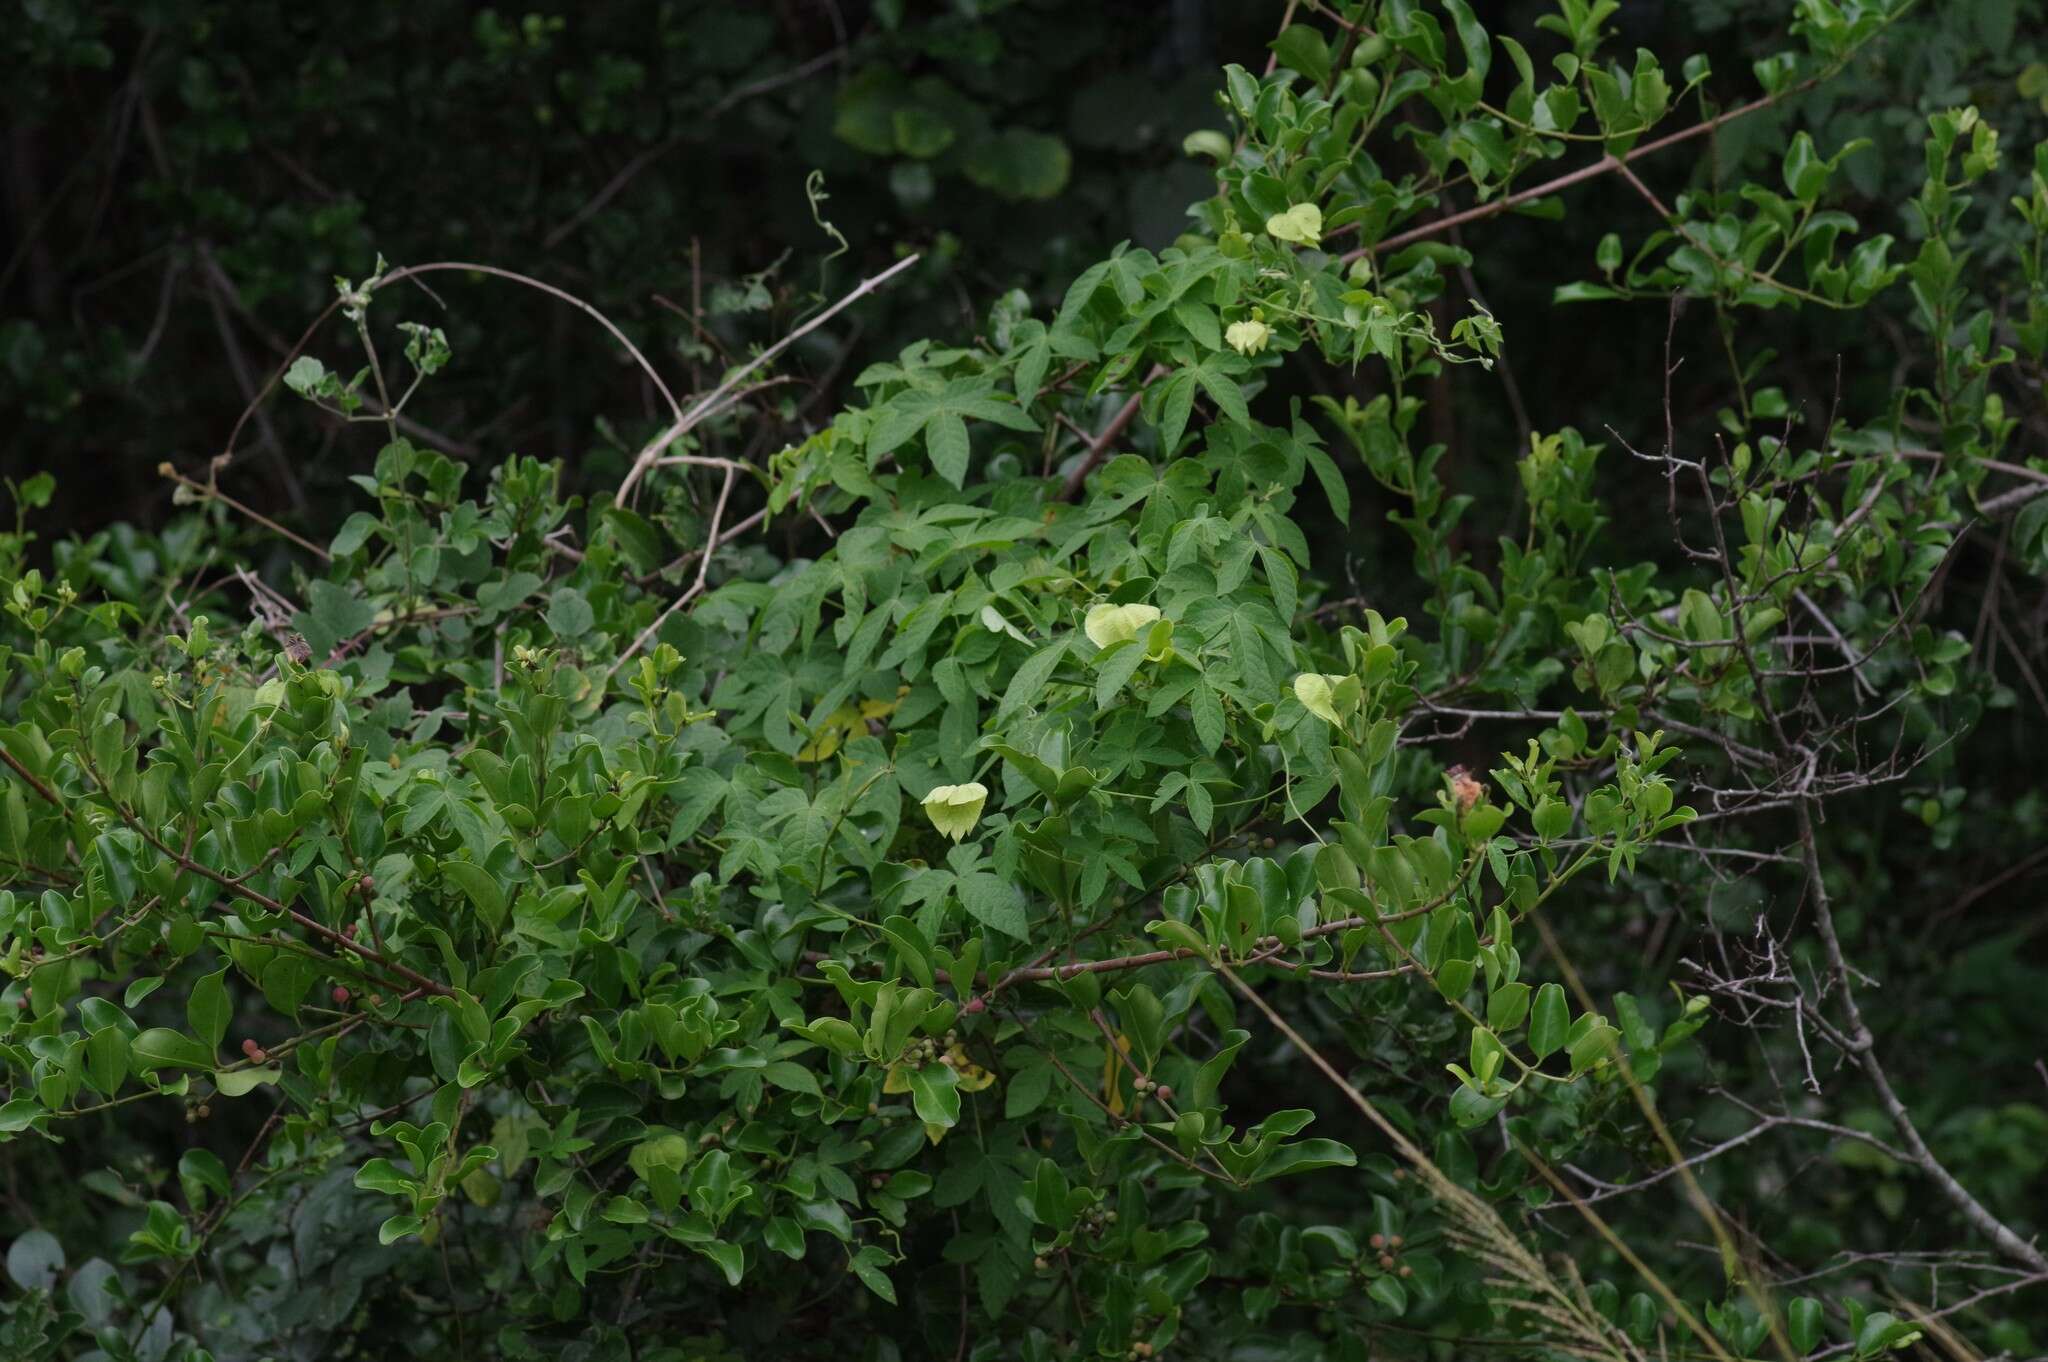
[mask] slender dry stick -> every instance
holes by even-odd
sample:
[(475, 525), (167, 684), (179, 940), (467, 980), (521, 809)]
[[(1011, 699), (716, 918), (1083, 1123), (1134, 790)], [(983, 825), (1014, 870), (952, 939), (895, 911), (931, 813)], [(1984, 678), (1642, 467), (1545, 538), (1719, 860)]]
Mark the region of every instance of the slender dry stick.
[(1958, 1182), (1927, 1146), (1908, 1110), (1897, 1095), (1875, 1050), (1874, 1039), (1864, 1021), (1855, 993), (1856, 973), (1844, 956), (1820, 866), (1809, 798), (1802, 797), (1794, 803), (1805, 875), (1830, 972), (1838, 986), (1851, 1043), (1850, 1053), (1876, 1092), (1881, 1106), (1890, 1118), (1914, 1164), (1929, 1178), (1970, 1224), (1986, 1236), (2001, 1254), (2037, 1273), (2048, 1274), (2048, 1256), (1997, 1218)]
[(323, 562), (332, 562), (332, 556), (327, 550), (232, 497), (220, 491), (216, 485), (202, 484), (178, 471), (172, 463), (165, 461), (158, 465), (159, 474), (191, 492), (197, 497), (217, 501), (274, 533), (291, 541), (316, 556)]
[[(1784, 1330), (1783, 1321), (1770, 1298), (1747, 1271), (1738, 1271), (1739, 1252), (1719, 1213), (1694, 1176), (1692, 1163), (1686, 1159), (1650, 1096), (1633, 1072), (1631, 1056), (1624, 1055), (1615, 1060), (1616, 1070), (1670, 1161), (1669, 1168), (1678, 1177), (1685, 1196), (1708, 1227), (1716, 1242), (1725, 1276), (1743, 1287), (1769, 1326), (1771, 1335), (1782, 1356), (1792, 1360), (1797, 1354)], [(1530, 914), (1546, 948), (1584, 1012), (1598, 1012), (1594, 1000), (1553, 933), (1544, 914), (1539, 910)], [(1553, 1174), (1530, 1152), (1524, 1150), (1548, 1180), (1561, 1187)], [(1571, 1192), (1565, 1193), (1601, 1232), (1607, 1233)]]
[[(1380, 1113), (1373, 1104), (1228, 966), (1218, 962), (1214, 967), (1384, 1135), (1404, 1159), (1412, 1163), (1438, 1197), (1458, 1201), (1461, 1212), (1481, 1219), (1495, 1248), (1512, 1251), (1534, 1269), (1536, 1280), (1549, 1282), (1540, 1265), (1491, 1209), (1449, 1180), (1426, 1154)], [(1583, 1215), (1635, 1268), (1681, 1322), (1685, 1324), (1720, 1362), (1735, 1362), (1715, 1336), (1689, 1310), (1670, 1288), (1622, 1242), (1596, 1213), (1580, 1204)]]
[(635, 485), (666, 449), (689, 430), (745, 377), (806, 335), (861, 298), (877, 291), (920, 260), (921, 256), (912, 254), (879, 274), (866, 279), (838, 301), (797, 328), (730, 375), (715, 389), (685, 412), (678, 412), (674, 421), (666, 430), (643, 448), (617, 490), (614, 505), (624, 507)]
[(634, 638), (608, 668), (605, 675), (607, 681), (632, 657), (640, 651), (668, 620), (699, 594), (704, 581), (703, 572), (713, 551), (761, 525), (767, 519), (767, 509), (763, 508), (733, 525), (728, 529), (709, 538), (704, 548), (698, 551), (701, 560), (699, 574), (692, 586), (683, 592)]

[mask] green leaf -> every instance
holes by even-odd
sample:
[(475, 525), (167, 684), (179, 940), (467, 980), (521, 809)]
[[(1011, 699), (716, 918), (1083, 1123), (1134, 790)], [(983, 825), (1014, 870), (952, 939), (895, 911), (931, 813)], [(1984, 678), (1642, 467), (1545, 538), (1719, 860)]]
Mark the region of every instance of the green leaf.
[(1821, 1341), (1824, 1318), (1822, 1303), (1815, 1298), (1801, 1296), (1790, 1302), (1786, 1311), (1787, 1333), (1795, 1349), (1802, 1355), (1813, 1351)]
[(959, 1118), (961, 1101), (958, 1089), (958, 1074), (951, 1066), (934, 1062), (909, 1070), (907, 1074), (915, 1109), (920, 1120), (928, 1124), (949, 1127), (953, 1126)]
[(1608, 1056), (1619, 1037), (1619, 1033), (1612, 1027), (1603, 1023), (1597, 1023), (1586, 1030), (1584, 1034), (1570, 1046), (1570, 1057), (1572, 1073), (1578, 1073), (1590, 1068)]
[(489, 582), (477, 588), (476, 600), (486, 611), (509, 611), (521, 604), (543, 585), (540, 577), (531, 572), (520, 571), (510, 573), (501, 580)]
[(927, 453), (933, 468), (957, 489), (964, 486), (969, 460), (970, 443), (964, 420), (954, 411), (942, 410), (934, 413), (925, 426)]
[(998, 719), (1004, 717), (1014, 710), (1037, 701), (1069, 646), (1070, 639), (1061, 638), (1036, 653), (1017, 669), (998, 707)]
[(188, 1025), (209, 1050), (217, 1050), (225, 1037), (231, 1014), (231, 1008), (226, 989), (227, 966), (218, 971), (203, 977), (195, 983), (187, 1002), (186, 1013)]
[(1268, 44), (1283, 65), (1307, 77), (1318, 85), (1328, 82), (1332, 61), (1327, 41), (1319, 29), (1310, 24), (1293, 24)]
[(1190, 710), (1197, 737), (1204, 750), (1212, 754), (1218, 750), (1224, 738), (1225, 718), (1220, 698), (1213, 687), (1205, 679), (1197, 682), (1190, 695)]
[(368, 629), (375, 620), (376, 609), (373, 604), (354, 595), (343, 585), (325, 581), (314, 581), (308, 589), (309, 608), (295, 617), (295, 627), (307, 639), (315, 658), (323, 657), (338, 644)]
[(1019, 940), (1028, 940), (1029, 928), (1022, 896), (1016, 887), (993, 874), (978, 871), (957, 877), (957, 896), (970, 915), (987, 927)]
[(647, 521), (632, 510), (621, 507), (606, 506), (601, 513), (601, 520), (629, 564), (638, 573), (652, 572), (662, 564), (662, 542), (658, 531)]
[(915, 104), (897, 108), (892, 115), (893, 140), (896, 150), (914, 158), (927, 159), (937, 155), (952, 144), (956, 135), (954, 128), (941, 115)]
[(507, 908), (504, 893), (493, 876), (481, 866), (469, 861), (443, 860), (439, 867), (442, 875), (455, 884), (494, 933), (502, 927)]
[(765, 1066), (761, 1072), (764, 1079), (777, 1087), (807, 1094), (814, 1097), (821, 1097), (822, 1093), (815, 1077), (809, 1069), (792, 1061), (778, 1061)]
[(590, 630), (595, 622), (594, 612), (582, 593), (572, 588), (562, 586), (551, 594), (549, 607), (545, 615), (548, 626), (559, 637), (565, 640), (577, 639)]
[(1379, 1275), (1368, 1284), (1367, 1293), (1372, 1299), (1390, 1312), (1397, 1315), (1405, 1313), (1408, 1302), (1406, 1290), (1397, 1278), (1389, 1275)]
[(1468, 73), (1483, 80), (1489, 71), (1491, 57), (1489, 39), (1484, 27), (1480, 24), (1466, 0), (1444, 0), (1445, 7), (1452, 17), (1467, 64)]
[(86, 1076), (96, 1091), (111, 1097), (118, 1091), (128, 1072), (130, 1043), (126, 1034), (118, 1026), (108, 1026), (92, 1033), (86, 1040)]
[(849, 1265), (850, 1269), (873, 1294), (893, 1306), (898, 1303), (893, 1284), (882, 1268), (890, 1261), (885, 1251), (873, 1244), (860, 1249)]
[(1057, 197), (1066, 186), (1071, 167), (1071, 156), (1065, 143), (1057, 137), (1015, 127), (978, 140), (966, 152), (961, 166), (970, 181), (1005, 198), (1016, 200), (1041, 200)]
[(1055, 1071), (1048, 1064), (1041, 1064), (1015, 1071), (1005, 1085), (1005, 1119), (1018, 1119), (1038, 1109), (1050, 1092)]
[(217, 1089), (224, 1097), (235, 1098), (243, 1096), (259, 1087), (280, 1081), (283, 1075), (282, 1067), (277, 1065), (217, 1071), (214, 1077)]
[(793, 1260), (800, 1260), (806, 1252), (804, 1233), (795, 1221), (785, 1216), (777, 1216), (770, 1219), (763, 1231), (763, 1240), (768, 1248)]
[(1144, 648), (1134, 640), (1113, 645), (1114, 651), (1109, 652), (1099, 660), (1095, 697), (1098, 709), (1108, 709), (1144, 660)]
[(1278, 1177), (1332, 1167), (1354, 1167), (1357, 1161), (1355, 1151), (1335, 1140), (1316, 1138), (1284, 1145), (1273, 1152), (1252, 1177), (1252, 1182), (1262, 1182)]
[(411, 1196), (419, 1186), (418, 1180), (401, 1173), (390, 1159), (382, 1157), (372, 1157), (357, 1170), (352, 1183), (358, 1188), (390, 1195)]
[(146, 1073), (162, 1068), (211, 1069), (215, 1061), (214, 1050), (183, 1033), (166, 1028), (154, 1028), (140, 1032), (130, 1044), (130, 1061), (136, 1071)]
[(1510, 1031), (1519, 1025), (1528, 1012), (1531, 992), (1529, 985), (1522, 982), (1512, 982), (1495, 989), (1488, 998), (1487, 1024), (1499, 1032)]
[(420, 1233), (424, 1228), (425, 1222), (421, 1217), (411, 1214), (396, 1214), (387, 1219), (379, 1226), (378, 1239), (380, 1245), (387, 1246), (403, 1238)]
[(691, 1245), (694, 1249), (715, 1263), (724, 1275), (729, 1286), (738, 1286), (742, 1281), (744, 1270), (744, 1252), (738, 1245), (722, 1241), (714, 1240)]
[(1544, 1059), (1562, 1047), (1569, 1032), (1570, 1022), (1568, 1005), (1563, 988), (1555, 982), (1545, 984), (1538, 990), (1532, 1010), (1528, 1038), (1529, 1045), (1538, 1060)]

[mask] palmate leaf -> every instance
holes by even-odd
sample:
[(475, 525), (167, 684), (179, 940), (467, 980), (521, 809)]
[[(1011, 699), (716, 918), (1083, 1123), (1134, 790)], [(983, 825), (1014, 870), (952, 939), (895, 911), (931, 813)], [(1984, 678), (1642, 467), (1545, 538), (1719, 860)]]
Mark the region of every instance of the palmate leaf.
[(998, 391), (994, 379), (954, 379), (937, 392), (913, 390), (898, 394), (878, 413), (867, 440), (870, 459), (894, 452), (922, 431), (932, 468), (958, 489), (965, 485), (969, 457), (968, 420), (986, 421), (1020, 432), (1036, 432), (1040, 427), (1021, 407), (996, 395)]

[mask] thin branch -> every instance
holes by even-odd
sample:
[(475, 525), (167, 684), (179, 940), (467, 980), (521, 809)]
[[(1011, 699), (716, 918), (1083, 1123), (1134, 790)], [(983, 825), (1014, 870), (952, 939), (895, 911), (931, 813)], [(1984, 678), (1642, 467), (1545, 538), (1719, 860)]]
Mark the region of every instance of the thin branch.
[(685, 412), (678, 411), (674, 422), (661, 434), (643, 448), (615, 494), (614, 505), (624, 507), (635, 485), (666, 449), (714, 409), (720, 400), (747, 376), (797, 341), (861, 298), (877, 291), (920, 260), (921, 256), (913, 253), (881, 273), (865, 280), (834, 304), (797, 328), (730, 375), (715, 389)]
[(1062, 487), (1059, 499), (1068, 502), (1076, 501), (1083, 489), (1087, 477), (1103, 460), (1109, 448), (1137, 415), (1145, 388), (1167, 371), (1166, 365), (1155, 365), (1138, 387), (1089, 444), (1083, 459), (1068, 475)]
[(1621, 157), (1605, 156), (1587, 166), (1484, 204), (1427, 223), (1374, 244), (1353, 249), (1342, 258), (1348, 263), (1368, 253), (1383, 254), (1420, 240), (1429, 239), (1467, 223), (1485, 220), (1584, 182), (1621, 169), (1625, 164), (1710, 132), (1723, 125), (1770, 107), (1817, 84), (1824, 76), (1817, 75), (1793, 87), (1757, 99), (1675, 133), (1639, 145)]
[(1851, 1043), (1851, 1055), (1864, 1072), (1905, 1145), (1909, 1163), (1921, 1170), (1971, 1225), (1983, 1233), (2002, 1254), (2038, 1273), (2048, 1274), (2048, 1255), (2003, 1223), (1964, 1188), (1928, 1148), (1907, 1108), (1893, 1089), (1857, 1003), (1853, 973), (1844, 956), (1818, 858), (1817, 843), (1809, 800), (1803, 797), (1794, 803), (1806, 880), (1830, 970), (1838, 986)]

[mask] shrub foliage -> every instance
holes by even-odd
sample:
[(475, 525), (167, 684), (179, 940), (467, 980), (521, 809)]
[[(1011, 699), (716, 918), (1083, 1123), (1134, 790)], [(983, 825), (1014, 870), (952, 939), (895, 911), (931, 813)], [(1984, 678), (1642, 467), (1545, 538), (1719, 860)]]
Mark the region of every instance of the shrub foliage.
[[(1611, 44), (1612, 0), (1560, 0), (1539, 52), (1485, 29), (1465, 0), (1304, 5), (1266, 72), (1226, 71), (1217, 130), (1189, 139), (1217, 180), (1172, 248), (1121, 248), (1077, 276), (1054, 311), (1004, 296), (974, 336), (921, 341), (857, 373), (860, 402), (765, 460), (743, 450), (772, 351), (648, 425), (616, 490), (568, 497), (557, 465), (514, 456), (486, 473), (409, 440), (398, 414), (450, 359), (445, 334), (398, 311), (425, 267), (350, 279), (281, 386), (383, 436), (344, 522), (266, 577), (246, 565), (281, 533), (200, 470), (167, 468), (189, 510), (163, 530), (42, 544), (27, 530), (50, 482), (19, 485), (6, 577), (0, 1128), (23, 1181), (71, 1170), (12, 1242), (2, 1340), (24, 1358), (957, 1356), (961, 1357), (1872, 1356), (1939, 1338), (2025, 1339), (2015, 1293), (2040, 1281), (2041, 1107), (2015, 1101), (1987, 1128), (1929, 1124), (1856, 959), (1874, 926), (1836, 905), (1855, 872), (1831, 808), (1924, 782), (2012, 691), (1968, 664), (1974, 603), (1943, 583), (1972, 542), (1995, 541), (2001, 573), (2043, 566), (2048, 474), (2017, 453), (2003, 375), (2048, 351), (2048, 151), (2018, 181), (2023, 244), (1980, 269), (1970, 189), (1999, 167), (1998, 134), (1970, 107), (1928, 120), (1924, 186), (1897, 223), (1862, 223), (1830, 205), (1849, 147), (1788, 138), (1777, 177), (1660, 196), (1637, 173), (1657, 151), (1754, 111), (1710, 102), (1714, 73)], [(1652, 388), (1617, 432), (1535, 431), (1514, 455), (1515, 505), (1475, 509), (1424, 422), (1435, 379), (1574, 334), (1615, 301), (1712, 312), (1735, 396), (1716, 430), (1680, 429)], [(1542, 218), (1596, 176), (1639, 190), (1643, 219), (1555, 278), (1558, 337), (1504, 337), (1490, 313), (1435, 306), (1470, 256), (1452, 233), (1512, 210)], [(1812, 412), (1787, 402), (1745, 320), (1767, 310), (1857, 311), (1904, 292), (1917, 347), (1887, 405)], [(1898, 5), (1809, 0), (1750, 97), (1768, 107), (1885, 41)], [(1375, 511), (1407, 542), (1405, 570), (1345, 585), (1311, 539)], [(1664, 992), (1633, 994), (1613, 923), (1701, 922)], [(1753, 1142), (1826, 1156), (1768, 1207), (1723, 1172)], [(1912, 1209), (1909, 1243), (1863, 1208), (1884, 1196)], [(1835, 1251), (1875, 1265), (1848, 1279), (1796, 1270)], [(1973, 1283), (1934, 1297), (1915, 1252)]]

